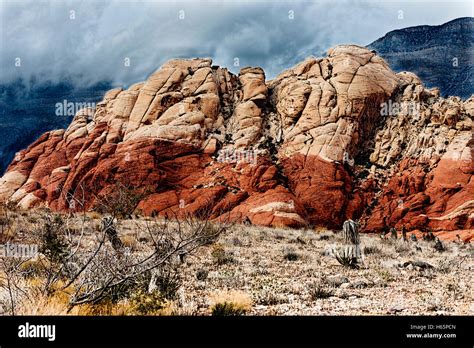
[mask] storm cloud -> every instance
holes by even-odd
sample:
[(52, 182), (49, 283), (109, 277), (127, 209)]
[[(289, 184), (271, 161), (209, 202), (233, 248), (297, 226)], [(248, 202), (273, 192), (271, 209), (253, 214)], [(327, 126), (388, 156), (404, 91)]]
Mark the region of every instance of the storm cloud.
[(442, 2), (408, 1), (234, 1), (52, 1), (1, 1), (0, 14), (1, 23), (0, 48), (1, 82), (6, 83), (17, 79), (56, 82), (66, 79), (84, 87), (100, 81), (110, 81), (115, 85), (126, 85), (143, 80), (169, 58), (211, 57), (216, 65), (224, 66), (236, 73), (243, 66), (262, 66), (269, 78), (310, 55), (321, 55), (332, 46), (343, 43), (366, 45), (394, 29), (423, 24), (437, 25), (459, 17), (473, 14), (471, 1), (448, 1)]

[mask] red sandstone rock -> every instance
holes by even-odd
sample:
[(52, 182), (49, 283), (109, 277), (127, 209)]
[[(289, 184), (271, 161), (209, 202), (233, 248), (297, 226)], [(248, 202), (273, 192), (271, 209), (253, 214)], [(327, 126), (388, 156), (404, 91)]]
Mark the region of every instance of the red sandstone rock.
[[(323, 226), (338, 229), (347, 218), (361, 220), (364, 231), (375, 232), (393, 226), (411, 231), (433, 231), (442, 238), (451, 240), (456, 233), (465, 241), (472, 239), (474, 227), (474, 152), (473, 127), (474, 97), (464, 102), (457, 97), (441, 98), (431, 90), (424, 89), (419, 79), (408, 73), (395, 74), (382, 59), (366, 49), (351, 44), (330, 49), (328, 57), (322, 59), (310, 58), (267, 82), (261, 68), (244, 68), (237, 77), (225, 69), (213, 67), (209, 59), (173, 60), (165, 64), (145, 82), (133, 85), (128, 90), (116, 89), (108, 92), (95, 109), (80, 110), (67, 130), (47, 132), (25, 150), (19, 152), (0, 181), (0, 201), (9, 201), (23, 208), (46, 206), (59, 211), (94, 209), (103, 195), (110, 195), (119, 183), (146, 193), (135, 209), (146, 215), (195, 215), (220, 221), (239, 220), (267, 226)], [(395, 102), (399, 107), (393, 113), (384, 114), (381, 110)]]

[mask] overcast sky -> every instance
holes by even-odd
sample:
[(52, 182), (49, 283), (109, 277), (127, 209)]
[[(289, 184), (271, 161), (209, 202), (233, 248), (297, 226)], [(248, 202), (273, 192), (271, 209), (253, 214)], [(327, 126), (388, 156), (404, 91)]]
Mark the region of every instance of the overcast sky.
[[(211, 57), (216, 65), (228, 67), (233, 73), (248, 65), (264, 67), (268, 79), (310, 55), (322, 55), (329, 47), (343, 43), (368, 44), (392, 30), (421, 24), (438, 25), (459, 17), (473, 16), (472, 1), (374, 1), (223, 1), (131, 1), (117, 0), (61, 1), (57, 0), (21, 1), (0, 0), (0, 50), (1, 82), (8, 82), (21, 76), (27, 80), (34, 75), (38, 81), (56, 81), (68, 77), (83, 86), (99, 81), (110, 80), (115, 85), (126, 85), (143, 80), (165, 61), (173, 57)], [(237, 57), (240, 67), (234, 66)]]

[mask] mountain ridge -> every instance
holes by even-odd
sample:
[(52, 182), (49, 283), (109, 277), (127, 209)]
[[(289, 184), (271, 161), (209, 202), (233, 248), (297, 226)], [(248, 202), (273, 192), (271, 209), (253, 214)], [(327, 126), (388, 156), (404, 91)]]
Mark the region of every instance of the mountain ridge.
[(474, 17), (462, 17), (443, 24), (434, 26), (423, 25), (394, 30), (366, 46), (375, 50), (390, 64), (392, 69), (398, 72), (403, 71), (410, 71), (416, 73), (428, 87), (439, 87), (442, 96), (455, 95), (465, 99), (469, 98), (474, 88), (473, 66), (474, 46)]

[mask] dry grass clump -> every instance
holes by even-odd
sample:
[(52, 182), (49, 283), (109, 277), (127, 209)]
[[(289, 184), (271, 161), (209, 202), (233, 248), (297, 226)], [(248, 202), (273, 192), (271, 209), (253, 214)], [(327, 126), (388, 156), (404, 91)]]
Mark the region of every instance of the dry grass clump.
[(15, 221), (16, 213), (8, 209), (8, 207), (4, 205), (0, 205), (0, 243), (6, 243), (14, 237), (15, 233), (15, 227)]
[(334, 233), (330, 231), (324, 230), (323, 231), (316, 234), (317, 238), (316, 239), (320, 241), (328, 241), (334, 238)]
[(210, 308), (212, 315), (217, 316), (237, 316), (244, 315), (251, 309), (252, 305), (252, 301), (249, 295), (245, 292), (232, 290), (233, 291), (222, 291), (214, 293), (210, 297), (212, 304)]
[(128, 234), (120, 237), (122, 244), (123, 242), (124, 247), (128, 248), (133, 251), (134, 250), (137, 248), (138, 240), (136, 236), (134, 235)]
[(51, 291), (45, 291), (45, 279), (38, 277), (32, 277), (19, 284), (27, 296), (22, 297), (15, 307), (15, 314), (20, 315), (57, 315), (78, 314), (77, 309), (69, 313), (69, 293), (60, 289), (64, 284), (65, 282), (59, 281), (53, 285)]
[(56, 315), (79, 314), (77, 310), (71, 313), (68, 313), (69, 296), (67, 293), (57, 292), (51, 295), (49, 295), (40, 293), (36, 296), (34, 301), (27, 300), (22, 302), (18, 303), (16, 310), (17, 310), (16, 315)]
[(439, 273), (449, 274), (455, 266), (453, 260), (449, 259), (443, 259), (439, 261), (437, 269)]
[(377, 274), (382, 280), (383, 281), (387, 283), (390, 282), (394, 281), (395, 279), (389, 270), (387, 270), (383, 268), (376, 268), (375, 270)]
[(104, 299), (96, 303), (87, 303), (72, 307), (70, 305), (70, 291), (65, 291), (61, 290), (62, 283), (55, 285), (56, 289), (50, 293), (46, 293), (41, 290), (44, 286), (42, 279), (35, 278), (27, 281), (24, 285), (24, 290), (28, 292), (31, 296), (23, 298), (21, 302), (17, 303), (16, 310), (16, 315), (70, 315), (93, 316), (109, 316), (132, 315), (172, 315), (174, 312), (174, 302), (166, 299), (157, 291), (150, 293), (139, 291), (133, 294), (130, 299), (117, 302), (110, 299)]
[(18, 270), (22, 273), (25, 278), (29, 278), (40, 277), (45, 274), (51, 266), (51, 262), (43, 255), (41, 254), (37, 256), (37, 257), (25, 260), (18, 265)]

